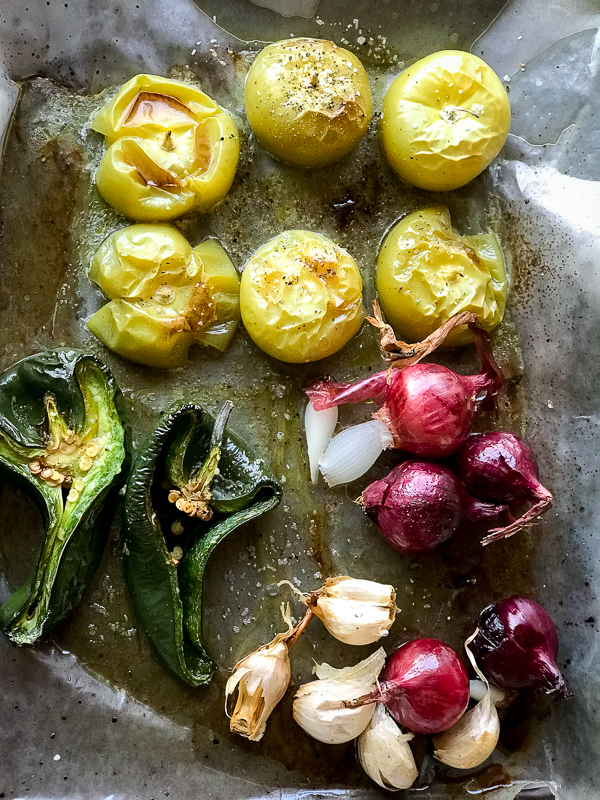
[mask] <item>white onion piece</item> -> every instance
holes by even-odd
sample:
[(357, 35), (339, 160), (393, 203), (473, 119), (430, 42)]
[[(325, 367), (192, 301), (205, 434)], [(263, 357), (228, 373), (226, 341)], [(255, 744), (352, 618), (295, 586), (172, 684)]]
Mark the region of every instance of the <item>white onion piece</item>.
[(338, 419), (338, 406), (320, 411), (315, 410), (310, 400), (306, 407), (304, 420), (311, 481), (317, 484), (318, 476), (319, 461), (325, 452), (334, 432)]
[(338, 485), (348, 483), (359, 478), (372, 466), (383, 451), (393, 443), (392, 437), (387, 427), (378, 420), (372, 420), (346, 429), (332, 439), (319, 464), (321, 472), (328, 485), (332, 487)]

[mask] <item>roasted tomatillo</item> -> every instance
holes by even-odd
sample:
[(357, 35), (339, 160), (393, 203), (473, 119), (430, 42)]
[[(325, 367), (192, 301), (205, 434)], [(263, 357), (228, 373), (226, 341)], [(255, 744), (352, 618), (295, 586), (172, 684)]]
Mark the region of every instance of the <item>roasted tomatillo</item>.
[(187, 241), (173, 226), (156, 224), (138, 224), (116, 231), (103, 241), (93, 258), (90, 276), (112, 300), (92, 316), (87, 324), (90, 330), (109, 348), (132, 361), (159, 368), (171, 368), (186, 364), (188, 349), (193, 342), (223, 351), (228, 347), (237, 327), (239, 318), (239, 280), (235, 268), (217, 240), (207, 240), (193, 249)]
[[(410, 214), (395, 225), (386, 235), (378, 255), (376, 281), (379, 300), (388, 321), (401, 339), (410, 342), (421, 341), (457, 313), (467, 311), (474, 312), (485, 329), (491, 332), (501, 321), (504, 314), (507, 290), (507, 282), (502, 251), (496, 236), (492, 233), (461, 237), (452, 227), (448, 209), (442, 206), (433, 206)], [(472, 343), (472, 337), (468, 330), (463, 326), (449, 334), (443, 346), (454, 347)]]
[(416, 186), (433, 191), (449, 191), (463, 186), (484, 170), (501, 149), (509, 132), (511, 112), (507, 94), (499, 78), (483, 60), (467, 52), (449, 50), (429, 55), (407, 68), (393, 81), (384, 98), (381, 121), (381, 139), (384, 151), (391, 165), (401, 178)]
[(137, 616), (155, 651), (164, 665), (186, 683), (195, 686), (209, 683), (215, 668), (207, 653), (202, 630), (204, 576), (209, 556), (222, 540), (245, 522), (251, 521), (275, 507), (281, 499), (281, 490), (262, 461), (253, 457), (237, 437), (225, 428), (232, 404), (226, 402), (215, 419), (195, 405), (189, 404), (165, 415), (158, 427), (138, 448), (128, 483), (124, 509), (125, 545), (125, 574)]
[(70, 349), (45, 352), (25, 358), (0, 376), (0, 466), (15, 478), (40, 506), (46, 524), (46, 533), (32, 580), (18, 589), (0, 608), (0, 617), (4, 631), (15, 644), (33, 644), (42, 633), (68, 614), (79, 601), (98, 564), (107, 537), (112, 507), (106, 502), (119, 480), (126, 456), (125, 433), (116, 405), (120, 393), (109, 371), (96, 357)]
[(240, 288), (240, 303), (243, 323), (255, 343), (268, 354), (285, 362), (300, 363), (314, 361), (335, 353), (359, 331), (363, 317), (362, 294), (362, 280), (356, 263), (349, 253), (321, 234), (298, 230), (291, 230), (278, 235), (257, 250), (247, 263), (243, 271)]
[(277, 158), (284, 162), (304, 167), (320, 167), (334, 162), (354, 149), (368, 128), (372, 113), (370, 87), (364, 67), (355, 55), (327, 40), (297, 38), (274, 43), (264, 48), (256, 57), (247, 76), (245, 87), (245, 101), (247, 118), (259, 142)]
[(104, 200), (125, 216), (140, 222), (172, 220), (192, 210), (207, 212), (228, 193), (235, 176), (239, 155), (239, 142), (237, 130), (231, 116), (202, 91), (186, 84), (153, 75), (139, 74), (126, 83), (112, 100), (99, 111), (92, 123), (92, 128), (105, 135), (108, 148), (97, 171), (96, 184)]

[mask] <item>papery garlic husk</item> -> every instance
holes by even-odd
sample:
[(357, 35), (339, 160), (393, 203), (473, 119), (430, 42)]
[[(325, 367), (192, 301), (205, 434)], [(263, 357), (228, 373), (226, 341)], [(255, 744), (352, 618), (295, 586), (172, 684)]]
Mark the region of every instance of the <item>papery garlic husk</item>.
[(311, 606), (313, 613), (319, 617), (329, 632), (337, 639), (345, 644), (362, 645), (374, 643), (387, 634), (394, 621), (397, 610), (395, 599), (396, 594), (393, 586), (381, 584), (370, 580), (355, 579), (348, 576), (339, 576), (327, 579), (325, 586), (317, 592), (318, 598), (315, 604)]
[[(263, 737), (269, 716), (285, 694), (291, 679), (291, 669), (287, 641), (293, 632), (289, 610), (289, 606), (285, 610), (282, 604), (282, 613), (288, 625), (288, 631), (279, 634), (268, 644), (263, 646), (243, 659), (235, 665), (233, 673), (227, 682), (225, 690), (226, 698), (226, 712), (230, 718), (230, 730), (252, 741), (258, 741)], [(235, 706), (232, 713), (228, 714), (228, 700), (237, 688), (237, 696)]]
[(465, 713), (451, 728), (432, 738), (434, 746), (434, 757), (443, 763), (459, 769), (471, 769), (480, 765), (491, 755), (497, 744), (500, 731), (500, 721), (493, 699), (489, 683), (478, 667), (468, 646), (475, 637), (478, 630), (465, 642), (465, 650), (477, 674), (486, 687), (486, 693), (476, 706)]
[(307, 734), (320, 741), (330, 744), (338, 744), (350, 741), (360, 735), (369, 723), (375, 709), (376, 703), (369, 704), (355, 708), (344, 708), (341, 702), (356, 699), (372, 691), (376, 685), (377, 678), (384, 665), (386, 656), (383, 648), (379, 648), (375, 653), (355, 666), (341, 669), (336, 669), (327, 664), (317, 665), (315, 669), (318, 679), (300, 687), (294, 699), (293, 708), (294, 719)]
[(383, 704), (378, 704), (367, 727), (357, 739), (357, 755), (362, 768), (370, 778), (383, 788), (392, 791), (407, 789), (413, 784), (419, 774), (412, 751), (408, 743), (413, 737), (412, 733), (403, 734)]

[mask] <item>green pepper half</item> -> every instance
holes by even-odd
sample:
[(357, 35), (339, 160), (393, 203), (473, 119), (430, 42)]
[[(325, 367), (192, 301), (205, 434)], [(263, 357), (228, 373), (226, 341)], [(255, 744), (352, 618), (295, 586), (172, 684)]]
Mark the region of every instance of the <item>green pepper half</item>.
[(120, 393), (112, 375), (99, 359), (71, 348), (37, 354), (22, 360), (0, 376), (0, 466), (11, 473), (41, 507), (46, 523), (46, 533), (33, 580), (16, 591), (0, 608), (0, 619), (5, 633), (16, 644), (33, 644), (42, 633), (68, 614), (80, 600), (86, 586), (96, 569), (107, 538), (110, 509), (105, 503), (122, 473), (126, 456), (125, 431), (117, 409)]
[(206, 566), (213, 549), (234, 530), (277, 506), (281, 498), (281, 488), (260, 460), (254, 459), (237, 437), (225, 429), (231, 403), (225, 403), (216, 419), (196, 405), (188, 404), (166, 415), (152, 435), (140, 447), (134, 460), (125, 498), (125, 574), (136, 613), (157, 656), (168, 669), (188, 684), (197, 686), (209, 683), (216, 669), (207, 652), (202, 632), (203, 586)]

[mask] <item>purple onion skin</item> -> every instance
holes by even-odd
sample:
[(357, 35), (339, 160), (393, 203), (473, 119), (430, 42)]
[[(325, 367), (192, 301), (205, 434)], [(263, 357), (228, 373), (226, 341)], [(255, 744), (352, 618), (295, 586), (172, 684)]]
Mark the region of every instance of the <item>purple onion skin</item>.
[(476, 396), (488, 386), (490, 380), (484, 375), (462, 376), (443, 366), (429, 363), (420, 363), (404, 369), (392, 371), (386, 393), (384, 406), (373, 415), (387, 425), (394, 440), (394, 447), (418, 456), (429, 458), (443, 458), (454, 454), (468, 438), (477, 406)]
[(478, 632), (472, 644), (472, 650), (483, 672), (501, 687), (510, 689), (537, 688), (564, 696), (569, 694), (557, 665), (558, 641), (556, 629), (553, 622), (545, 610), (533, 600), (517, 596), (513, 596), (485, 609), (480, 616), (478, 623)]
[(435, 734), (449, 728), (462, 716), (469, 702), (469, 681), (467, 671), (455, 651), (443, 642), (428, 637), (404, 644), (388, 657), (382, 674), (378, 691), (391, 714), (403, 726), (414, 733)]
[(459, 475), (467, 491), (481, 500), (489, 502), (504, 502), (511, 504), (518, 500), (529, 499), (535, 503), (523, 516), (504, 528), (494, 530), (483, 540), (483, 544), (512, 536), (523, 528), (531, 525), (552, 506), (553, 499), (551, 494), (538, 480), (538, 470), (536, 457), (531, 449), (523, 439), (511, 433), (501, 431), (472, 435), (468, 440), (458, 455), (458, 467)]
[(435, 550), (452, 537), (464, 523), (488, 519), (496, 519), (508, 509), (505, 505), (493, 505), (480, 502), (469, 495), (458, 478), (447, 468), (435, 463), (410, 460), (397, 466), (384, 478), (369, 485), (364, 491), (360, 502), (368, 516), (377, 524), (386, 540), (396, 549), (409, 554), (421, 554)]
[(458, 457), (459, 474), (467, 490), (479, 499), (491, 502), (511, 502), (526, 498), (537, 498), (540, 486), (537, 460), (532, 450), (524, 440), (514, 434), (500, 431), (471, 435)]

